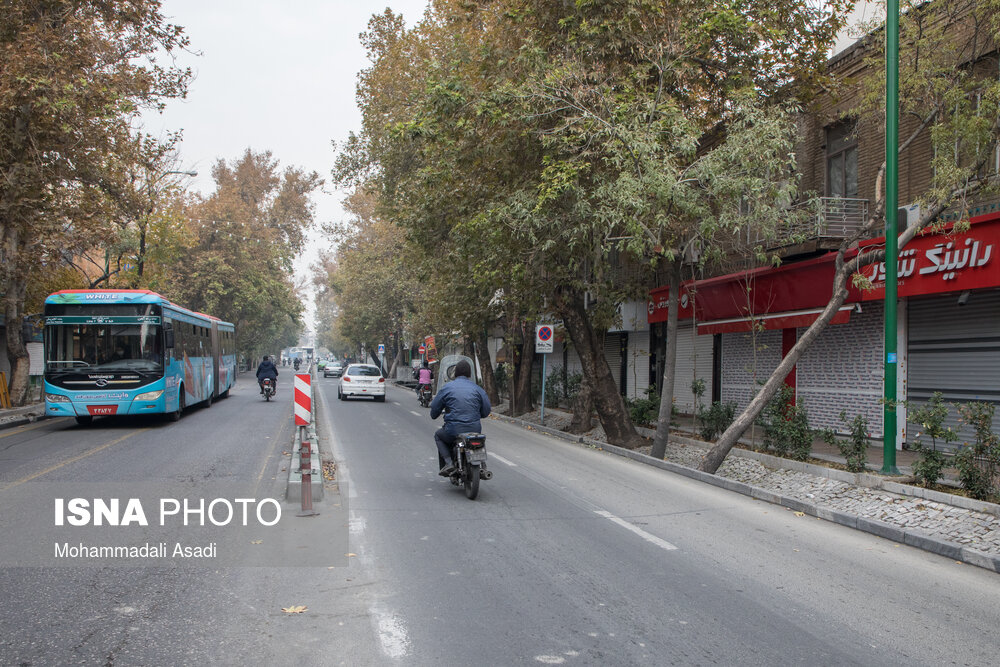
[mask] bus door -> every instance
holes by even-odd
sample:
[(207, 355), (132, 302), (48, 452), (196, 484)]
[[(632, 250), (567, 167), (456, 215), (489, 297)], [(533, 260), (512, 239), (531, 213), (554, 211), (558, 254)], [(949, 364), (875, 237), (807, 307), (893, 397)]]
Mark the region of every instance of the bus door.
[(211, 343), (213, 370), (212, 393), (213, 399), (218, 398), (220, 393), (219, 389), (220, 385), (220, 369), (222, 368), (221, 351), (221, 343), (219, 335), (218, 323), (215, 321), (211, 321)]

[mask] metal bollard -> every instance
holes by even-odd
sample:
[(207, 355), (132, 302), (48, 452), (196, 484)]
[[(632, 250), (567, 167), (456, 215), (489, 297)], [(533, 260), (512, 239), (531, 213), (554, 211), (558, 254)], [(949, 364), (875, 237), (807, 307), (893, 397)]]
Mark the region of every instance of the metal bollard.
[(305, 439), (306, 435), (305, 427), (300, 427), (299, 435), (300, 447), (301, 495), (301, 510), (296, 516), (302, 517), (319, 515), (320, 512), (313, 510), (311, 486), (311, 449), (309, 440)]

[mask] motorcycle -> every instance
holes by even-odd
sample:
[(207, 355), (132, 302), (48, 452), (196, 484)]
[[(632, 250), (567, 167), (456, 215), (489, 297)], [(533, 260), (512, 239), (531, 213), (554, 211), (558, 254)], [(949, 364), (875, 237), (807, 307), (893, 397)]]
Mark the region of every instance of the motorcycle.
[(299, 371), (301, 364), (301, 363), (300, 359), (296, 358), (293, 365), (295, 371)]
[(463, 433), (458, 436), (455, 442), (453, 452), (453, 459), (456, 465), (456, 470), (448, 477), (454, 486), (463, 486), (466, 497), (473, 501), (478, 496), (480, 480), (492, 480), (492, 472), (486, 468), (487, 454), (485, 444), (485, 435), (481, 433)]
[(421, 407), (429, 407), (432, 399), (432, 394), (430, 386), (426, 384), (420, 386), (418, 393), (418, 401)]
[(271, 378), (264, 378), (262, 382), (263, 388), (263, 394), (266, 401), (269, 402), (271, 398), (275, 393), (275, 381)]

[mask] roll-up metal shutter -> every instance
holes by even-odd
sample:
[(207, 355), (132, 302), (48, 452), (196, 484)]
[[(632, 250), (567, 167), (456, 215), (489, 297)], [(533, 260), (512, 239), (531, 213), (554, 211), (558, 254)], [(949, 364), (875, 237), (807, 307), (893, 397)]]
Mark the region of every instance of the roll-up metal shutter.
[[(984, 290), (970, 293), (965, 305), (959, 305), (959, 295), (914, 299), (908, 301), (908, 349), (907, 400), (916, 405), (923, 405), (935, 391), (941, 391), (945, 401), (958, 403), (988, 401), (1000, 406), (1000, 290)], [(951, 407), (946, 425), (959, 428), (957, 410)], [(967, 427), (960, 432), (964, 440), (972, 436)], [(908, 432), (914, 431), (914, 425), (909, 425)]]
[(650, 383), (649, 331), (634, 331), (629, 333), (628, 342), (627, 396), (631, 398), (644, 398)]
[(618, 333), (609, 333), (605, 335), (604, 351), (611, 373), (613, 379), (620, 392), (624, 395), (624, 388), (622, 384), (622, 334)]
[(707, 407), (711, 403), (713, 392), (713, 359), (714, 339), (712, 335), (693, 335), (693, 323), (683, 323), (678, 325), (677, 356), (673, 398), (679, 411), (685, 414), (694, 414), (695, 397), (690, 387), (695, 377), (705, 381), (705, 392), (700, 400), (703, 407)]

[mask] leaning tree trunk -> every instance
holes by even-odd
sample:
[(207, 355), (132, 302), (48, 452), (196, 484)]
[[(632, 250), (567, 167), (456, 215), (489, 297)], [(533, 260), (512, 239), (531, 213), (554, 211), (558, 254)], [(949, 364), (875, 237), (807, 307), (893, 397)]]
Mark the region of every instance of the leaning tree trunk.
[(484, 331), (477, 335), (474, 344), (475, 352), (482, 374), (483, 387), (493, 405), (499, 404), (499, 397), (496, 385), (493, 368), (489, 352), (487, 337)]
[(29, 378), (29, 358), (23, 338), (23, 305), (26, 292), (26, 281), (12, 277), (7, 280), (4, 298), (4, 309), (6, 321), (6, 348), (11, 370), (11, 374), (8, 380), (8, 390), (12, 406), (22, 406), (27, 402)]
[(565, 431), (575, 434), (581, 434), (590, 431), (593, 427), (593, 415), (594, 407), (593, 394), (587, 377), (584, 373), (582, 377), (579, 391), (574, 401), (572, 419)]
[(533, 366), (535, 353), (534, 336), (528, 334), (529, 329), (533, 335), (534, 329), (534, 322), (526, 322), (521, 325), (521, 337), (523, 342), (520, 353), (515, 364), (515, 374), (513, 391), (511, 403), (511, 415), (516, 416), (530, 412), (534, 408), (531, 394), (531, 385)]
[(654, 441), (651, 451), (651, 457), (663, 460), (668, 445), (673, 403), (673, 392), (675, 383), (676, 367), (679, 292), (679, 286), (681, 279), (681, 263), (679, 258), (672, 262), (671, 266), (668, 299), (668, 311), (667, 334), (663, 382), (661, 392), (659, 413)]
[(584, 307), (582, 294), (575, 291), (557, 290), (556, 304), (565, 326), (579, 355), (585, 377), (590, 379), (594, 404), (597, 414), (608, 440), (612, 444), (634, 450), (642, 445), (643, 441), (635, 430), (621, 395), (613, 378), (604, 353), (602, 338), (595, 332)]

